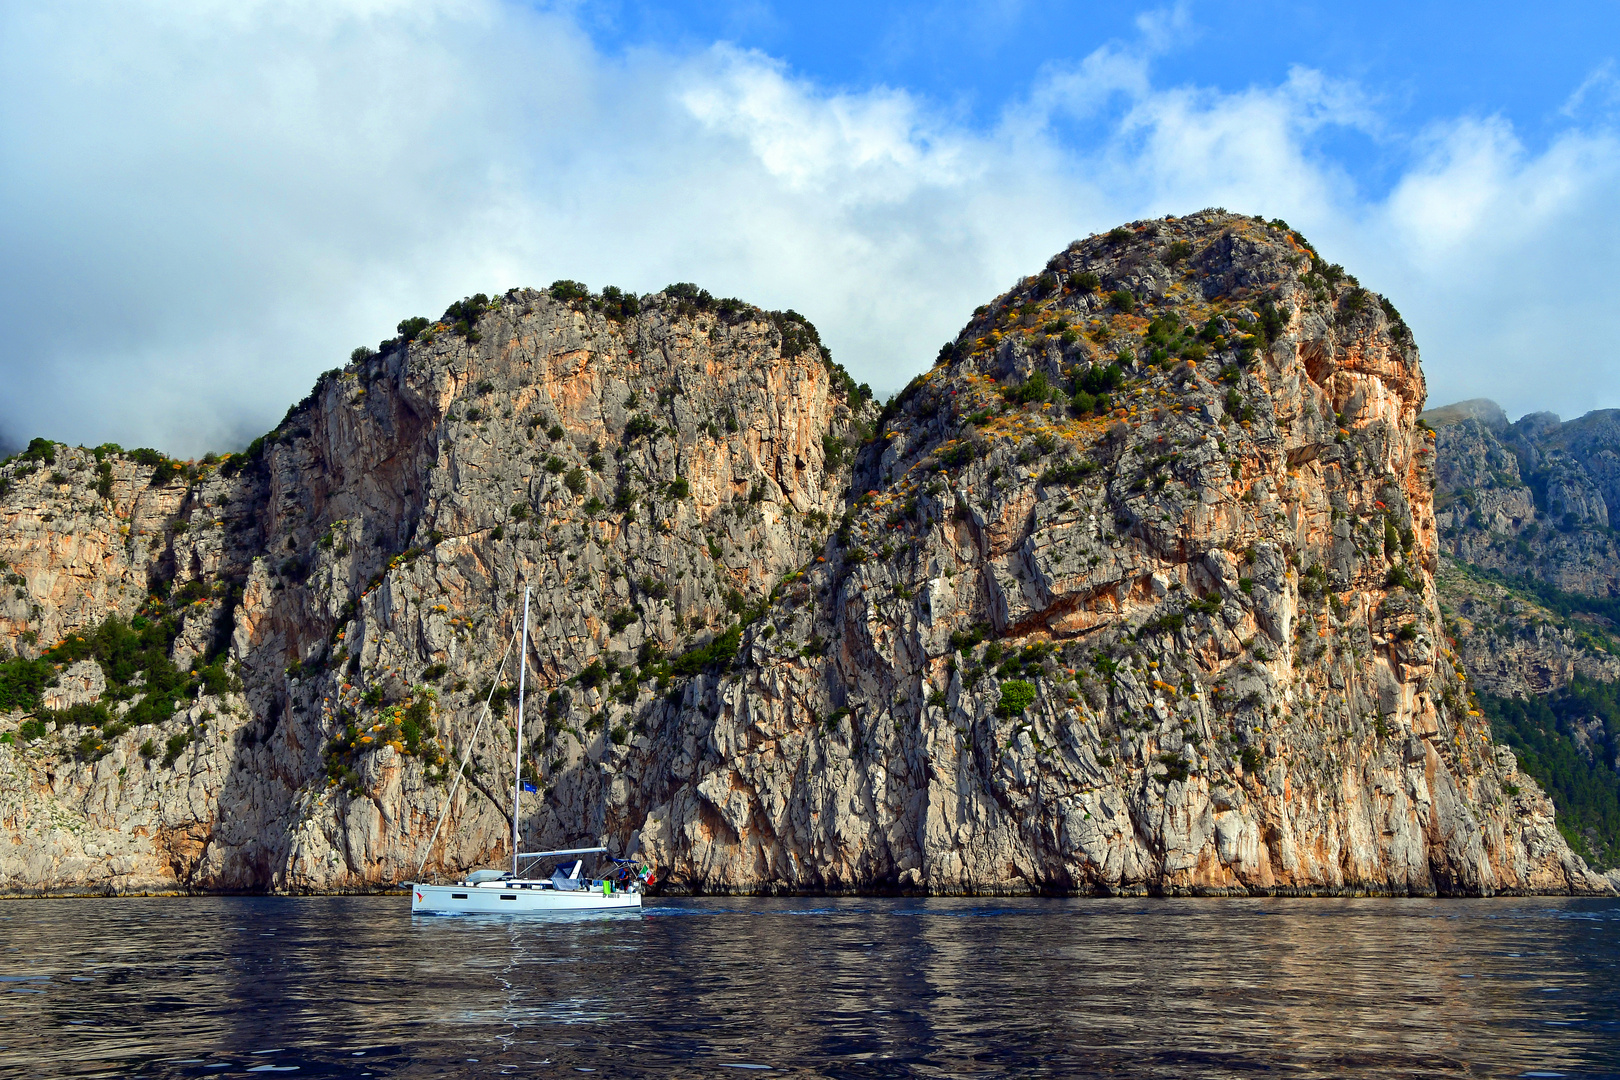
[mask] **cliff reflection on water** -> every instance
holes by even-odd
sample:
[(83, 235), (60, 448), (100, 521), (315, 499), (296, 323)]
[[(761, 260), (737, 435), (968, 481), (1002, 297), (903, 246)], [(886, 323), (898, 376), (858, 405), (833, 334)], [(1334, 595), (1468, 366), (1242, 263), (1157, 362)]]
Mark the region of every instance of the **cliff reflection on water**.
[(1620, 903), (1586, 900), (1391, 901), (895, 900), (655, 900), (643, 916), (548, 920), (410, 918), (403, 898), (203, 898), (7, 902), (0, 913), (0, 1074), (214, 1076), (283, 1070), (302, 1076), (533, 1075), (736, 1075), (737, 1066), (766, 1066), (779, 1073), (853, 1077), (990, 1075), (1232, 1076), (1284, 1069), (1292, 1075), (1620, 1075)]

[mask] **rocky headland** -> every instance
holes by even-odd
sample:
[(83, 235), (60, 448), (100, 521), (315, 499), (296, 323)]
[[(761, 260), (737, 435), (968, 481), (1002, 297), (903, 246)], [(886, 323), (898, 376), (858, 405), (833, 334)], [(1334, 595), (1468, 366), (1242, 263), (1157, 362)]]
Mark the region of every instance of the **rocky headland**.
[[(525, 841), (546, 847), (601, 840), (656, 865), (669, 889), (714, 892), (905, 890), (942, 893), (1479, 894), (1613, 891), (1564, 842), (1549, 802), (1471, 702), (1463, 656), (1446, 640), (1435, 579), (1444, 524), (1435, 518), (1436, 438), (1417, 423), (1425, 395), (1416, 345), (1397, 312), (1283, 224), (1215, 212), (1129, 225), (1074, 244), (978, 311), (933, 366), (881, 409), (836, 366), (808, 321), (679, 285), (642, 298), (565, 283), (462, 301), (326, 375), (275, 430), (238, 455), (175, 463), (159, 453), (36, 442), (0, 469), (0, 639), (10, 651), (0, 708), (0, 890), (11, 894), (226, 890), (361, 891), (506, 856), (516, 695), (498, 674), (525, 586), (534, 592), (524, 758), (539, 794), (525, 803)], [(451, 773), (470, 751), (469, 778), (450, 801)], [(1483, 444), (1476, 471), (1507, 472)]]

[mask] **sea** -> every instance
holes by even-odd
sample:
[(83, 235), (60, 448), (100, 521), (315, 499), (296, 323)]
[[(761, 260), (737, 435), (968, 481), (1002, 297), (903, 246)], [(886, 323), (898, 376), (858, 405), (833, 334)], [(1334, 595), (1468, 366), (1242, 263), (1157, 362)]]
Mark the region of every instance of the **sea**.
[(1093, 1077), (1620, 1077), (1620, 901), (1579, 899), (651, 899), (640, 915), (412, 917), (406, 896), (91, 899), (0, 901), (0, 1075), (26, 1077), (503, 1077)]

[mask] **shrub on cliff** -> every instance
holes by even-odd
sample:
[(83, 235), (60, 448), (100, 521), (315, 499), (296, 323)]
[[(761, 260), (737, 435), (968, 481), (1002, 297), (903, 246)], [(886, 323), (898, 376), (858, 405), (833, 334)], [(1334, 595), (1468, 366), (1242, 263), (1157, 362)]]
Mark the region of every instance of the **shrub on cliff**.
[(663, 290), (666, 296), (684, 302), (689, 302), (705, 307), (712, 303), (713, 298), (707, 291), (690, 282), (682, 282), (669, 285)]
[(177, 733), (169, 737), (165, 745), (165, 755), (163, 761), (164, 767), (172, 767), (180, 754), (192, 740), (192, 734), (188, 731)]
[(1385, 584), (1389, 587), (1399, 587), (1415, 592), (1421, 592), (1423, 588), (1422, 581), (1420, 577), (1411, 573), (1403, 566), (1397, 565), (1391, 567), (1386, 575)]
[(1097, 406), (1099, 411), (1106, 411), (1106, 397), (1120, 388), (1124, 380), (1124, 372), (1118, 362), (1106, 365), (1094, 364), (1076, 375), (1071, 384), (1075, 394), (1073, 402), (1079, 412), (1084, 401), (1080, 394), (1090, 396), (1091, 404), (1085, 406), (1084, 411), (1089, 411), (1091, 407)]
[(55, 443), (46, 439), (37, 437), (31, 440), (27, 448), (17, 456), (21, 461), (41, 463), (48, 465), (54, 465), (56, 461)]
[(844, 439), (828, 432), (822, 434), (822, 441), (825, 465), (828, 470), (835, 471), (841, 467), (848, 447)]
[(1335, 318), (1336, 325), (1345, 325), (1353, 321), (1359, 314), (1368, 309), (1371, 304), (1371, 294), (1363, 288), (1354, 287), (1339, 300), (1339, 309)]
[(818, 331), (810, 321), (792, 309), (770, 312), (769, 317), (781, 336), (781, 355), (785, 358), (791, 359), (812, 348), (819, 349), (822, 344)]
[(605, 286), (599, 299), (592, 302), (593, 309), (601, 311), (610, 320), (622, 323), (639, 313), (640, 302), (636, 294), (624, 291), (614, 286)]
[(1022, 383), (1016, 386), (1004, 387), (1001, 391), (1002, 397), (1011, 404), (1022, 404), (1045, 401), (1051, 396), (1052, 388), (1045, 372), (1037, 371)]
[(1262, 304), (1259, 314), (1260, 327), (1266, 344), (1270, 345), (1280, 333), (1286, 322), (1284, 313), (1271, 301), (1267, 300)]
[(1070, 401), (1070, 407), (1073, 414), (1077, 416), (1084, 416), (1089, 415), (1095, 411), (1107, 412), (1108, 397), (1104, 394), (1101, 399), (1102, 406), (1099, 410), (1099, 397), (1083, 390), (1075, 392)]
[(721, 320), (728, 322), (735, 322), (744, 320), (756, 310), (753, 306), (742, 300), (732, 297), (726, 297), (717, 301), (715, 305), (716, 313)]
[(56, 684), (56, 669), (48, 659), (29, 660), (18, 658), (0, 662), (0, 712), (15, 710), (30, 711), (38, 708), (42, 689)]
[(396, 712), (393, 718), (399, 729), (400, 738), (406, 753), (420, 757), (428, 756), (437, 748), (434, 739), (433, 715), (435, 695), (431, 689), (419, 687), (414, 691), (414, 699), (410, 705)]
[(160, 723), (173, 715), (179, 702), (194, 697), (200, 691), (216, 695), (234, 688), (233, 681), (218, 660), (198, 669), (196, 676), (180, 671), (168, 656), (179, 626), (173, 617), (149, 618), (138, 616), (128, 624), (114, 615), (93, 630), (71, 636), (45, 654), (45, 660), (57, 665), (94, 658), (107, 676), (107, 700), (115, 702), (140, 698), (122, 720), (131, 725)]
[(976, 457), (976, 449), (971, 440), (964, 439), (943, 450), (939, 451), (937, 458), (941, 467), (947, 469), (958, 469), (970, 463)]
[(221, 466), (221, 474), (227, 478), (235, 475), (244, 469), (262, 463), (264, 452), (267, 442), (274, 443), (276, 433), (272, 432), (254, 439), (241, 453), (231, 455)]
[(1039, 482), (1044, 485), (1061, 485), (1066, 486), (1076, 484), (1098, 469), (1097, 463), (1084, 459), (1072, 459), (1048, 468), (1041, 474)]
[(1036, 699), (1036, 689), (1032, 683), (1021, 679), (1010, 679), (1001, 684), (997, 714), (1005, 718), (1021, 715)]
[(626, 425), (623, 438), (626, 443), (631, 442), (643, 437), (655, 434), (658, 430), (658, 424), (649, 416), (638, 413), (630, 418)]
[(733, 625), (730, 629), (706, 645), (687, 651), (670, 662), (670, 670), (675, 676), (689, 677), (707, 668), (730, 663), (736, 656), (740, 647), (741, 625)]
[(1155, 779), (1159, 782), (1167, 785), (1172, 782), (1180, 781), (1185, 783), (1189, 774), (1189, 769), (1187, 764), (1180, 754), (1172, 753), (1162, 753), (1156, 756), (1159, 763), (1165, 766), (1166, 771), (1155, 775)]
[(478, 321), (488, 308), (489, 302), (486, 294), (479, 293), (450, 304), (440, 320), (451, 325), (454, 332), (473, 343), (481, 339), (475, 328)]

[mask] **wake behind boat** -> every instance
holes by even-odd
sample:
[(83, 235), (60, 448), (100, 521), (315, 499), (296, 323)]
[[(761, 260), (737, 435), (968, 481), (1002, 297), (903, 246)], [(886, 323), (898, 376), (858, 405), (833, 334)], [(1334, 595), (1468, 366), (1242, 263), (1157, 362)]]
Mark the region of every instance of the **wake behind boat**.
[[(521, 794), (535, 787), (524, 783), (522, 765), (523, 728), (530, 592), (526, 586), (519, 649), (518, 703), (514, 763), (511, 872), (491, 869), (474, 871), (458, 882), (447, 884), (411, 882), (411, 914), (506, 913), (540, 913), (594, 911), (640, 911), (644, 887), (652, 882), (652, 871), (629, 860), (609, 858), (610, 867), (598, 877), (584, 876), (585, 856), (605, 855), (605, 846), (522, 853), (520, 831)], [(523, 871), (524, 859), (532, 869), (549, 861), (557, 863), (549, 877), (525, 877)], [(445, 820), (442, 814), (422, 861), (424, 866)], [(468, 761), (464, 758), (455, 783), (458, 787)], [(488, 700), (479, 727), (489, 715)], [(476, 729), (466, 757), (478, 736)], [(453, 803), (454, 786), (445, 813)]]

